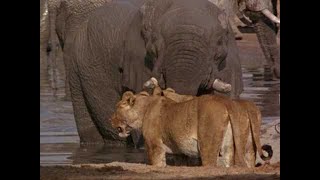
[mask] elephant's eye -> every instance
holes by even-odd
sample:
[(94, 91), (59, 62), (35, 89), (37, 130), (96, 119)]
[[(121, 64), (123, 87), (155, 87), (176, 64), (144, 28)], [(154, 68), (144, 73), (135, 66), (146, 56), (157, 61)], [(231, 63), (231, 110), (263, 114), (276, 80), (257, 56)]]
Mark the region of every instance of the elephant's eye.
[(122, 132), (122, 128), (120, 127), (117, 128), (118, 132)]

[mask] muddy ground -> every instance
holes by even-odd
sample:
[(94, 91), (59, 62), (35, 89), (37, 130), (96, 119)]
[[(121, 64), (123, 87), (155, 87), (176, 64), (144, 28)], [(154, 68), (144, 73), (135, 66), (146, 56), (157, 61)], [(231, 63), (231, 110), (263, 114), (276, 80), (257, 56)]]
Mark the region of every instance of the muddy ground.
[(223, 168), (201, 167), (182, 167), (170, 166), (163, 168), (158, 168), (143, 164), (135, 164), (115, 162), (107, 164), (89, 164), (66, 166), (40, 167), (40, 179), (43, 180), (65, 179), (80, 180), (125, 179), (239, 179), (252, 180), (269, 179), (271, 180), (280, 179), (280, 163), (272, 164), (250, 169), (248, 168)]

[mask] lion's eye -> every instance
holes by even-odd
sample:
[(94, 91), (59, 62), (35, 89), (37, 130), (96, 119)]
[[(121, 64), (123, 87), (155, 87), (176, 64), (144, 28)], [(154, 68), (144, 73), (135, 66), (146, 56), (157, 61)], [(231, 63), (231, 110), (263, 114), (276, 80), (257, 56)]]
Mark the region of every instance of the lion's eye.
[(119, 127), (116, 129), (120, 132), (122, 132), (122, 128), (120, 127)]

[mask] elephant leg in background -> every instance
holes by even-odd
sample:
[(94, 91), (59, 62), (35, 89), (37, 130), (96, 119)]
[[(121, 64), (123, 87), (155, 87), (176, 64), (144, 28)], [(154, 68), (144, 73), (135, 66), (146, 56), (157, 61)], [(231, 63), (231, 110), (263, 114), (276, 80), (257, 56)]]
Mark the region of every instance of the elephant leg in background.
[(46, 0), (40, 0), (40, 94), (43, 95), (52, 94), (52, 89), (50, 85), (47, 67), (47, 57), (48, 59), (47, 52), (47, 44), (49, 40), (49, 35), (50, 31), (49, 20), (48, 1)]
[(48, 55), (48, 70), (51, 84), (51, 88), (52, 88), (54, 92), (54, 96), (57, 98), (63, 98), (67, 100), (70, 100), (70, 92), (68, 82), (66, 77), (65, 64), (63, 57), (63, 50), (61, 45), (58, 39), (58, 37), (56, 33), (52, 33), (50, 36), (50, 43), (51, 49)]
[[(40, 7), (40, 11), (44, 9), (48, 10), (43, 12), (41, 17), (45, 18), (45, 21), (41, 22), (40, 31), (40, 35), (41, 39), (40, 44), (45, 53), (46, 52), (45, 56), (41, 56), (42, 60), (46, 63), (41, 63), (41, 67), (44, 72), (40, 75), (42, 79), (48, 82), (47, 88), (54, 97), (55, 98), (63, 98), (67, 93), (70, 98), (70, 92), (66, 91), (65, 88), (66, 79), (65, 67), (63, 60), (63, 55), (62, 46), (59, 41), (56, 31), (56, 21), (57, 11), (61, 1), (59, 0), (43, 0), (46, 4)], [(45, 30), (45, 32), (42, 31)]]
[(104, 143), (102, 136), (98, 133), (97, 129), (90, 116), (89, 112), (88, 112), (80, 82), (80, 80), (74, 69), (74, 67), (70, 68), (68, 76), (69, 76), (70, 88), (72, 100), (75, 119), (79, 136), (80, 140), (80, 143), (84, 144), (89, 143)]
[(270, 67), (271, 71), (271, 78), (268, 78), (268, 74), (265, 74), (265, 79), (268, 80), (279, 78), (280, 78), (280, 56), (279, 47), (277, 44), (277, 37), (275, 29), (275, 25), (269, 19), (263, 18), (259, 18), (254, 24), (254, 28), (257, 34), (258, 40), (267, 61), (267, 66)]
[(56, 55), (57, 47), (58, 43), (55, 31), (56, 27), (55, 28), (56, 12), (56, 8), (53, 4), (54, 1), (49, 1), (51, 0), (48, 1), (49, 21), (49, 37), (47, 40), (46, 44), (48, 48), (47, 65), (48, 80), (49, 80), (51, 88), (53, 92), (53, 96), (56, 97), (57, 91), (57, 74), (56, 67)]

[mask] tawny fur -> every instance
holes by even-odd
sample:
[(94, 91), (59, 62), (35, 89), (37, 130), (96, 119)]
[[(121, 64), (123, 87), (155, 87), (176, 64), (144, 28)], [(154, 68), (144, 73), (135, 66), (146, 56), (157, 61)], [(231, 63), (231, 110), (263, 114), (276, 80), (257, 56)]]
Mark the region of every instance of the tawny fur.
[[(119, 129), (119, 135), (128, 134), (127, 130), (134, 129), (141, 129), (145, 140), (145, 145), (150, 164), (161, 167), (166, 166), (165, 153), (184, 154), (190, 156), (200, 156), (204, 166), (217, 166), (217, 160), (220, 152), (226, 158), (225, 167), (235, 165), (246, 166), (245, 157), (245, 153), (251, 159), (247, 166), (253, 166), (255, 162), (255, 147), (260, 147), (259, 134), (261, 119), (260, 112), (253, 103), (242, 101), (233, 101), (224, 97), (208, 95), (197, 97), (186, 96), (177, 94), (171, 88), (163, 91), (164, 97), (158, 90), (156, 94), (150, 96), (145, 92), (134, 94), (131, 92), (126, 92), (123, 96), (122, 100), (117, 104), (115, 112), (112, 117), (112, 127)], [(252, 129), (255, 145), (245, 145)], [(261, 148), (257, 148), (259, 153), (262, 153)], [(250, 151), (245, 152), (246, 146)], [(247, 140), (243, 140), (246, 136)], [(235, 151), (233, 148), (235, 143)], [(177, 100), (184, 102), (177, 102)]]
[[(243, 149), (239, 153), (243, 153), (239, 155), (244, 157), (248, 167), (254, 167), (256, 162), (256, 153), (258, 152), (259, 156), (264, 160), (268, 160), (272, 157), (270, 153), (268, 157), (263, 156), (260, 139), (261, 113), (258, 107), (252, 102), (245, 100), (231, 100), (225, 97), (217, 97), (220, 101), (225, 103), (231, 113), (236, 113), (237, 119), (232, 119), (232, 124), (228, 124), (224, 137), (220, 153), (222, 154), (224, 162), (223, 166), (228, 167), (234, 164), (234, 160), (239, 161), (238, 157), (234, 154), (235, 148), (234, 150), (235, 141), (239, 142), (240, 147), (236, 147), (236, 149)], [(189, 95), (183, 95), (177, 94), (172, 88), (168, 88), (162, 91), (164, 96), (176, 102), (182, 102), (190, 100), (198, 97)], [(240, 130), (240, 136), (236, 135), (233, 131), (235, 129)], [(159, 86), (155, 86), (154, 92), (159, 92), (161, 91)], [(234, 110), (230, 110), (231, 107)], [(233, 103), (229, 102), (232, 101)], [(233, 128), (233, 130), (230, 129)]]
[(135, 94), (128, 92), (123, 95), (123, 98), (117, 105), (116, 111), (112, 117), (112, 127), (119, 129), (119, 135), (123, 136), (129, 128), (137, 129), (142, 128), (142, 132), (145, 139), (145, 146), (148, 154), (148, 158), (151, 164), (162, 167), (166, 165), (165, 153), (184, 154), (190, 156), (200, 156), (204, 166), (211, 165), (216, 166), (219, 153), (225, 130), (230, 120), (228, 110), (224, 104), (218, 100), (212, 100), (217, 97), (211, 96), (202, 96), (185, 102), (177, 103), (166, 97), (157, 95), (149, 96), (145, 93)]

